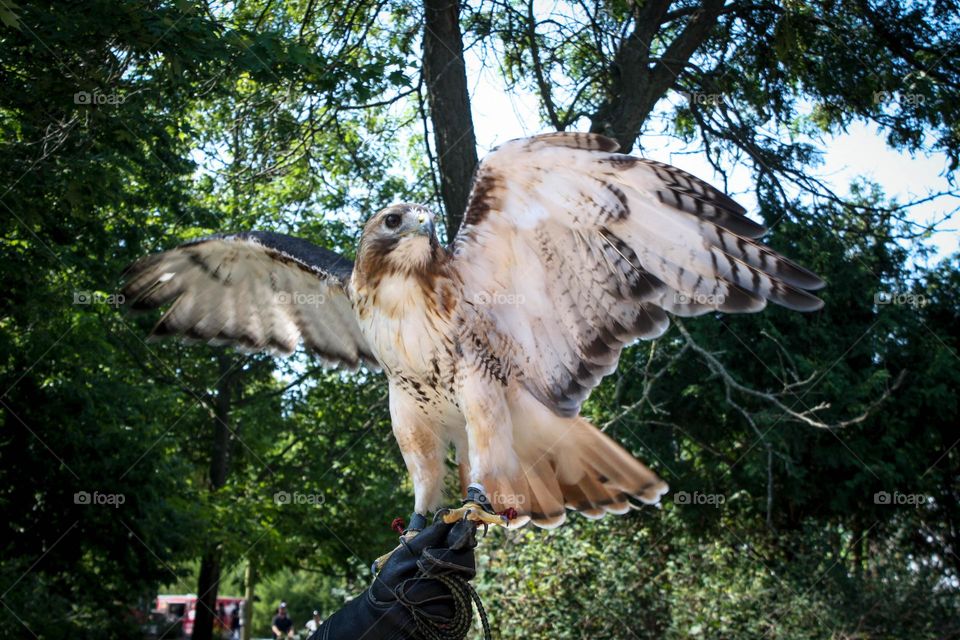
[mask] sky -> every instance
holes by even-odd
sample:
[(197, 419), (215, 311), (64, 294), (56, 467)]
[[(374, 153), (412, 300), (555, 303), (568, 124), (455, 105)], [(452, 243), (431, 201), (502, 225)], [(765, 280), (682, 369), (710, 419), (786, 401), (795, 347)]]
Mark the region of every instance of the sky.
[[(818, 145), (824, 152), (824, 164), (811, 170), (841, 194), (848, 194), (848, 185), (858, 177), (867, 178), (881, 185), (887, 196), (905, 202), (921, 198), (928, 194), (951, 189), (943, 174), (947, 165), (944, 154), (912, 156), (889, 148), (874, 126), (860, 123), (851, 126), (847, 133), (827, 138)], [(538, 100), (534, 94), (507, 90), (494, 68), (483, 66), (475, 54), (469, 50), (465, 54), (479, 155), (510, 139), (532, 135), (547, 130), (541, 123), (538, 113)], [(659, 136), (642, 138), (634, 152), (649, 158), (673, 164), (719, 187), (723, 186), (722, 178), (712, 168), (701, 153), (673, 138)], [(960, 219), (945, 222), (929, 242), (937, 248), (934, 261), (960, 251)], [(923, 223), (940, 218), (946, 213), (960, 207), (960, 197), (945, 196), (911, 209), (910, 219)], [(730, 173), (728, 192), (750, 211), (756, 207), (749, 169), (743, 167)]]

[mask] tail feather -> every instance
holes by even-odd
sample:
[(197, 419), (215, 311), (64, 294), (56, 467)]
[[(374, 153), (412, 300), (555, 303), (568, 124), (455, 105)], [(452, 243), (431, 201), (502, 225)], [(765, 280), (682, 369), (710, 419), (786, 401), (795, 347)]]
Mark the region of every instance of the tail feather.
[(529, 489), (528, 499), (530, 504), (525, 511), (538, 526), (545, 528), (555, 528), (564, 522), (566, 518), (566, 511), (564, 507), (563, 497), (555, 469), (547, 457), (542, 457), (529, 466), (521, 464)]
[(631, 498), (649, 504), (656, 504), (669, 487), (658, 476), (610, 438), (583, 418), (562, 418), (541, 413), (535, 418), (529, 414), (523, 424), (515, 424), (515, 428), (525, 430), (524, 437), (516, 439), (520, 470), (513, 478), (491, 478), (484, 481), (497, 509), (512, 507), (522, 516), (511, 525), (521, 526), (531, 519), (538, 527), (553, 528), (564, 523), (567, 509), (577, 511), (592, 519), (598, 519), (607, 513), (624, 514), (633, 506)]
[(580, 512), (592, 518), (600, 518), (608, 512), (619, 514), (625, 513), (630, 509), (626, 494), (619, 491), (612, 492), (599, 481), (598, 473), (586, 473), (577, 485), (566, 485), (562, 486), (567, 508)]

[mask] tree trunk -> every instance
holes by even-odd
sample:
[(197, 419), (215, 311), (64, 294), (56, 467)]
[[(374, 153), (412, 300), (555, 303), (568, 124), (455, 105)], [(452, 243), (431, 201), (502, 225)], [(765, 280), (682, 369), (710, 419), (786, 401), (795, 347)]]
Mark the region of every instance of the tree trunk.
[(461, 223), (468, 199), (473, 176), (477, 166), (476, 142), (472, 119), (459, 21), (459, 0), (424, 0), (425, 16), (423, 48), (423, 71), (426, 84), (440, 176), (440, 189), (444, 206), (448, 242), (453, 240)]
[(253, 624), (253, 616), (255, 595), (256, 569), (252, 560), (248, 559), (244, 579), (245, 585), (244, 602), (242, 624), (242, 635), (241, 640), (250, 640)]
[[(225, 485), (229, 469), (230, 439), (231, 433), (229, 425), (231, 410), (233, 376), (231, 372), (233, 365), (231, 357), (223, 353), (218, 356), (218, 379), (214, 410), (213, 440), (209, 474), (209, 489), (212, 495)], [(219, 540), (210, 540), (202, 557), (198, 581), (196, 615), (192, 640), (212, 640), (214, 621), (218, 615), (217, 602), (221, 569), (221, 545)]]
[(862, 578), (863, 570), (863, 527), (859, 519), (855, 519), (852, 528), (851, 539), (853, 559), (852, 560), (854, 567), (854, 574), (858, 581)]
[(213, 636), (213, 623), (217, 616), (217, 600), (219, 588), (220, 572), (220, 550), (218, 546), (209, 548), (202, 557), (198, 582), (198, 596), (196, 606), (196, 614), (193, 634), (190, 640), (211, 640)]
[(636, 8), (635, 29), (625, 38), (616, 53), (609, 72), (610, 82), (606, 97), (591, 118), (591, 132), (603, 134), (618, 140), (622, 152), (627, 153), (633, 148), (644, 123), (659, 101), (674, 85), (692, 55), (707, 37), (716, 24), (725, 0), (705, 0), (658, 58), (650, 58), (651, 47), (659, 26), (672, 2), (668, 0), (649, 0)]

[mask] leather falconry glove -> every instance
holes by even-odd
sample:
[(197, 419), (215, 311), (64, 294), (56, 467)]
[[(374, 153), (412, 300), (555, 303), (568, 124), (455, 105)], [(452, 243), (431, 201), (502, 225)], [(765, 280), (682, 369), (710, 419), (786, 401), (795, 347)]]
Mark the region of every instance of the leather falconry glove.
[(479, 599), (469, 582), (476, 574), (474, 551), (477, 543), (474, 522), (462, 520), (450, 525), (439, 520), (408, 541), (401, 538), (401, 546), (395, 550), (367, 590), (353, 599), (323, 623), (309, 640), (397, 640), (411, 638), (462, 640), (471, 631), (473, 614), (472, 603), (477, 602), (485, 634), (489, 638), (489, 629)]

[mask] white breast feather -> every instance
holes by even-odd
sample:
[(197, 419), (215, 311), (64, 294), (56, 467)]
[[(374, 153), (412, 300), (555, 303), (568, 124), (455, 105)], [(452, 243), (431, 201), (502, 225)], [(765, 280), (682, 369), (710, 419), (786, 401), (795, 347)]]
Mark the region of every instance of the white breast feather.
[(432, 359), (441, 341), (438, 335), (437, 318), (428, 311), (422, 289), (400, 273), (384, 277), (377, 290), (378, 306), (372, 308), (369, 315), (363, 322), (364, 330), (382, 362), (389, 370), (411, 373), (429, 371), (432, 367)]

